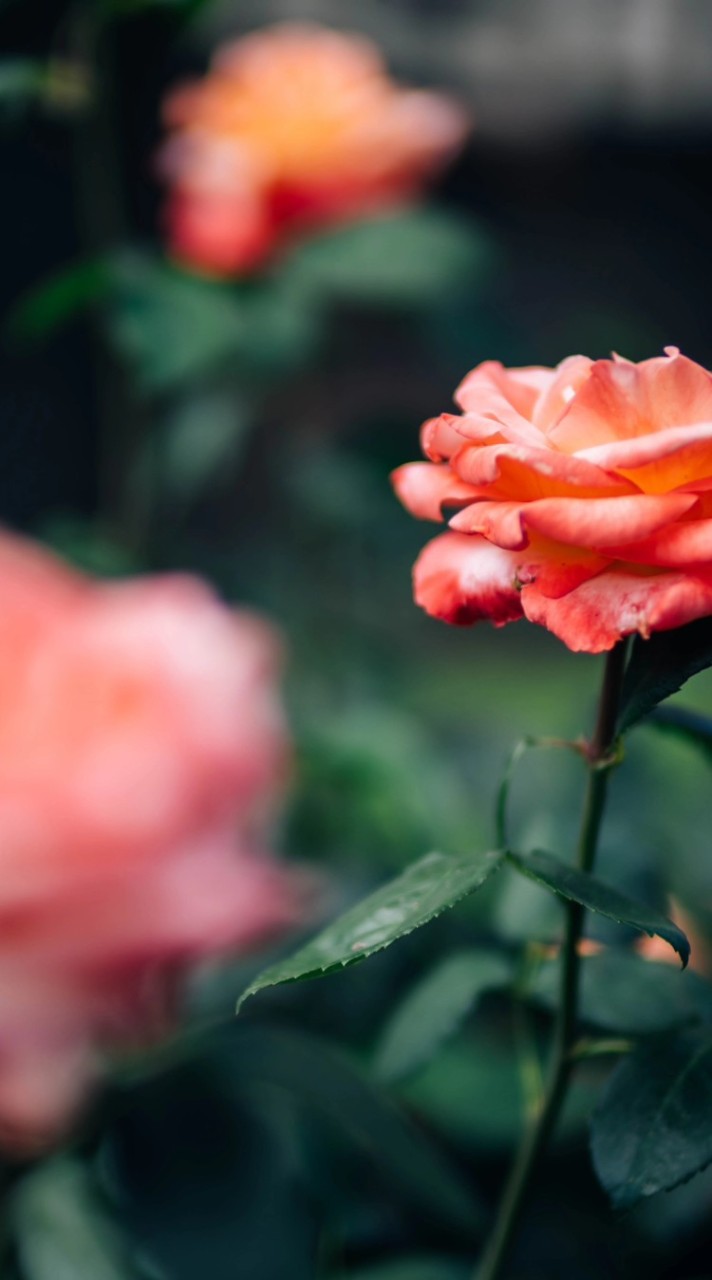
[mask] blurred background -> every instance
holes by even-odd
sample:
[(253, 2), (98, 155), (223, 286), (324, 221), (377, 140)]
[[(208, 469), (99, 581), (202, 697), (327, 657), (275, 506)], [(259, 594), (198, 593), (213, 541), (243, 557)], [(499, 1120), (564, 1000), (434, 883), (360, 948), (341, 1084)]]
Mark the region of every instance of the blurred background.
[[(288, 855), (317, 865), (324, 878), (324, 916), (341, 909), (426, 850), (484, 848), (494, 840), (493, 799), (514, 741), (526, 734), (578, 735), (589, 728), (598, 664), (527, 626), (457, 632), (422, 617), (411, 603), (410, 565), (432, 531), (407, 517), (390, 493), (388, 471), (418, 456), (419, 423), (449, 408), (457, 381), (480, 360), (552, 365), (572, 352), (645, 358), (669, 343), (711, 366), (712, 9), (700, 0), (321, 0), (0, 0), (0, 149), (5, 195), (0, 213), (3, 313), (0, 377), (0, 517), (99, 574), (186, 567), (208, 576), (229, 598), (256, 605), (283, 626), (288, 659), (286, 686), (298, 762), (280, 839)], [(392, 1063), (393, 1015), (416, 984), (466, 947), (516, 964), (525, 938), (556, 939), (559, 918), (547, 899), (502, 874), (490, 891), (369, 963), (327, 980), (257, 996), (235, 1023), (233, 1003), (258, 966), (242, 966), (197, 985), (186, 1037), (155, 1062), (122, 1065), (101, 1106), (71, 1148), (16, 1179), (7, 1274), (34, 1280), (198, 1280), (443, 1280), (468, 1274), (524, 1114), (551, 1003), (545, 973), (530, 1011), (494, 992), (463, 1013), (434, 1060)], [(398, 82), (449, 93), (473, 120), (466, 144), (394, 230), (374, 219), (310, 241), (257, 281), (242, 284), (176, 266), (164, 241), (164, 186), (157, 173), (164, 98), (178, 82), (204, 75), (214, 50), (243, 33), (280, 20), (312, 20), (374, 39)], [(607, 1065), (587, 1067), (528, 1217), (517, 1276), (700, 1280), (712, 1241), (712, 1179), (708, 1174), (624, 1218), (612, 1217), (588, 1167), (586, 1120)], [(712, 921), (708, 766), (674, 742), (642, 729), (630, 742), (626, 802), (613, 800), (601, 866), (620, 884), (665, 908), (667, 891)], [(582, 780), (575, 758), (556, 752), (528, 756), (512, 786), (512, 820), (521, 843), (565, 850), (573, 835)], [(697, 676), (684, 700), (712, 710), (712, 682)], [(437, 988), (418, 1016), (437, 1020)], [(609, 1010), (598, 1024), (617, 1030)]]

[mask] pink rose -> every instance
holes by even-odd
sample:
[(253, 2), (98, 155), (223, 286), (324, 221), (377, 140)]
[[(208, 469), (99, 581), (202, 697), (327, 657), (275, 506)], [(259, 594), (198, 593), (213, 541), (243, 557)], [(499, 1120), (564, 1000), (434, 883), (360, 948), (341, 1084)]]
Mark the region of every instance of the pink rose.
[(173, 256), (192, 267), (220, 275), (243, 274), (260, 266), (286, 242), (307, 231), (388, 210), (414, 198), (431, 175), (459, 148), (468, 129), (464, 112), (444, 95), (401, 88), (390, 79), (377, 47), (366, 38), (306, 23), (282, 23), (250, 34), (220, 48), (203, 80), (177, 89), (168, 96), (163, 114), (169, 132), (159, 163), (170, 189), (164, 219)]
[(297, 917), (298, 896), (293, 876), (264, 853), (267, 821), (283, 784), (288, 762), (286, 734), (277, 692), (278, 644), (267, 626), (249, 614), (229, 611), (199, 580), (176, 575), (103, 585), (84, 578), (28, 542), (4, 534), (0, 536), (0, 1135), (6, 1144), (25, 1150), (55, 1137), (75, 1112), (106, 1048), (149, 1040), (171, 1026), (185, 969), (222, 952), (248, 949)]
[(623, 636), (673, 628), (712, 613), (712, 374), (669, 347), (665, 356), (636, 364), (619, 358), (595, 361), (573, 356), (555, 368), (505, 369), (495, 361), (481, 364), (466, 377), (455, 395), (461, 414), (445, 414), (424, 424), (421, 443), (429, 462), (406, 465), (394, 473), (395, 490), (413, 515), (442, 522), (444, 509), (455, 509), (448, 532), (427, 545), (414, 566), (415, 599), (430, 615), (465, 625), (486, 618), (499, 626), (523, 616), (550, 629), (571, 649), (596, 652), (609, 649)]

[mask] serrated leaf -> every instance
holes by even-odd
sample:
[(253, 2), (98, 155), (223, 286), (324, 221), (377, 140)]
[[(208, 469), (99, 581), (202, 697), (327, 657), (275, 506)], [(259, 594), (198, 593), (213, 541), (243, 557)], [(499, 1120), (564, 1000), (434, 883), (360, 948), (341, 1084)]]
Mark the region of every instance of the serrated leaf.
[(408, 993), (388, 1022), (374, 1056), (374, 1070), (380, 1078), (389, 1082), (399, 1081), (412, 1074), (431, 1059), (442, 1045), (456, 1032), (467, 1014), (486, 991), (507, 985), (512, 976), (512, 967), (507, 957), (497, 952), (472, 950), (455, 953), (438, 963)]
[(712, 1162), (712, 1031), (707, 1028), (687, 1030), (677, 1035), (643, 1043), (614, 1070), (594, 1114), (592, 1126), (592, 1155), (598, 1177), (618, 1208), (628, 1208), (642, 1198), (680, 1185)]
[(662, 701), (679, 690), (688, 679), (712, 665), (712, 618), (703, 618), (670, 631), (655, 632), (648, 640), (636, 637), (624, 679), (618, 721), (618, 732), (625, 732), (646, 716)]
[(238, 1010), (246, 998), (267, 987), (324, 974), (366, 958), (423, 925), (483, 885), (503, 861), (503, 851), (490, 851), (485, 853), (456, 855), (430, 853), (335, 921), (293, 955), (271, 966), (257, 977), (239, 1000)]
[[(689, 968), (684, 974), (671, 965), (650, 961), (629, 951), (612, 948), (600, 954), (582, 958), (579, 1005), (581, 1021), (597, 1028), (622, 1035), (645, 1035), (696, 1022), (712, 1022), (712, 986)], [(545, 961), (527, 991), (527, 997), (553, 1010), (559, 1006), (560, 961)]]
[(566, 899), (576, 902), (592, 911), (651, 936), (659, 936), (677, 952), (684, 968), (689, 960), (690, 945), (683, 931), (665, 916), (644, 904), (639, 903), (589, 874), (582, 872), (546, 853), (537, 851), (525, 854), (508, 852), (507, 858), (519, 871)]
[(302, 289), (327, 298), (331, 296), (361, 303), (398, 306), (431, 303), (437, 296), (462, 286), (485, 269), (491, 250), (484, 233), (454, 215), (440, 211), (421, 209), (377, 218), (364, 219), (313, 238), (294, 252), (284, 267), (292, 284)]

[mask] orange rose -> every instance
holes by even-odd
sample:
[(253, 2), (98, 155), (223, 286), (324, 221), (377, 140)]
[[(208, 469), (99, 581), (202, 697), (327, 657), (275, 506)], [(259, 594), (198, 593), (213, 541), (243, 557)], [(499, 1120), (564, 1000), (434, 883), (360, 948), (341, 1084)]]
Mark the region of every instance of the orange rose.
[(53, 1138), (76, 1110), (104, 1047), (151, 1038), (170, 1026), (185, 967), (221, 951), (248, 948), (296, 916), (296, 894), (290, 874), (261, 853), (267, 818), (285, 776), (286, 737), (275, 685), (276, 641), (258, 619), (226, 609), (199, 580), (177, 576), (106, 585), (88, 581), (31, 544), (3, 534), (0, 538), (0, 1134), (6, 1144), (23, 1150)]
[(467, 130), (464, 113), (449, 99), (431, 92), (402, 90), (390, 80), (377, 48), (363, 37), (306, 24), (282, 24), (248, 35), (220, 49), (203, 81), (180, 88), (167, 98), (164, 115), (170, 136), (161, 154), (161, 169), (172, 187), (165, 215), (171, 251), (187, 265), (224, 275), (249, 271), (261, 264), (283, 241), (309, 229), (386, 210), (411, 199), (427, 179), (461, 143)]
[(665, 356), (637, 364), (618, 358), (594, 361), (574, 355), (555, 368), (505, 369), (495, 361), (481, 364), (466, 377), (456, 393), (461, 415), (445, 414), (424, 424), (421, 442), (430, 462), (402, 466), (393, 476), (397, 493), (413, 515), (442, 521), (444, 508), (458, 509), (449, 522), (451, 530), (426, 546), (415, 565), (415, 599), (430, 615), (465, 625), (485, 618), (500, 626), (523, 616), (552, 630), (570, 649), (597, 652), (609, 649), (623, 636), (673, 628), (712, 612), (712, 374), (669, 347)]

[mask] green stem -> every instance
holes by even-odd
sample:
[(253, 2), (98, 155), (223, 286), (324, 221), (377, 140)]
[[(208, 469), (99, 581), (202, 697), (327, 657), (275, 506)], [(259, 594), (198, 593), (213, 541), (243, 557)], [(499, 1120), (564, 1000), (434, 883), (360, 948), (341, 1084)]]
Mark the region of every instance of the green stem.
[[(573, 902), (567, 903), (566, 931), (563, 945), (560, 999), (547, 1084), (539, 1112), (525, 1134), (506, 1186), (492, 1233), (474, 1275), (474, 1280), (498, 1280), (502, 1273), (538, 1161), (553, 1131), (565, 1100), (575, 1059), (572, 1052), (576, 1039), (580, 960), (579, 949), (585, 918), (585, 908)], [(586, 753), (589, 769), (577, 851), (577, 866), (583, 871), (590, 871), (594, 863), (605, 805), (610, 772), (613, 764), (612, 751), (626, 652), (626, 643), (618, 643), (607, 657), (595, 731)]]

